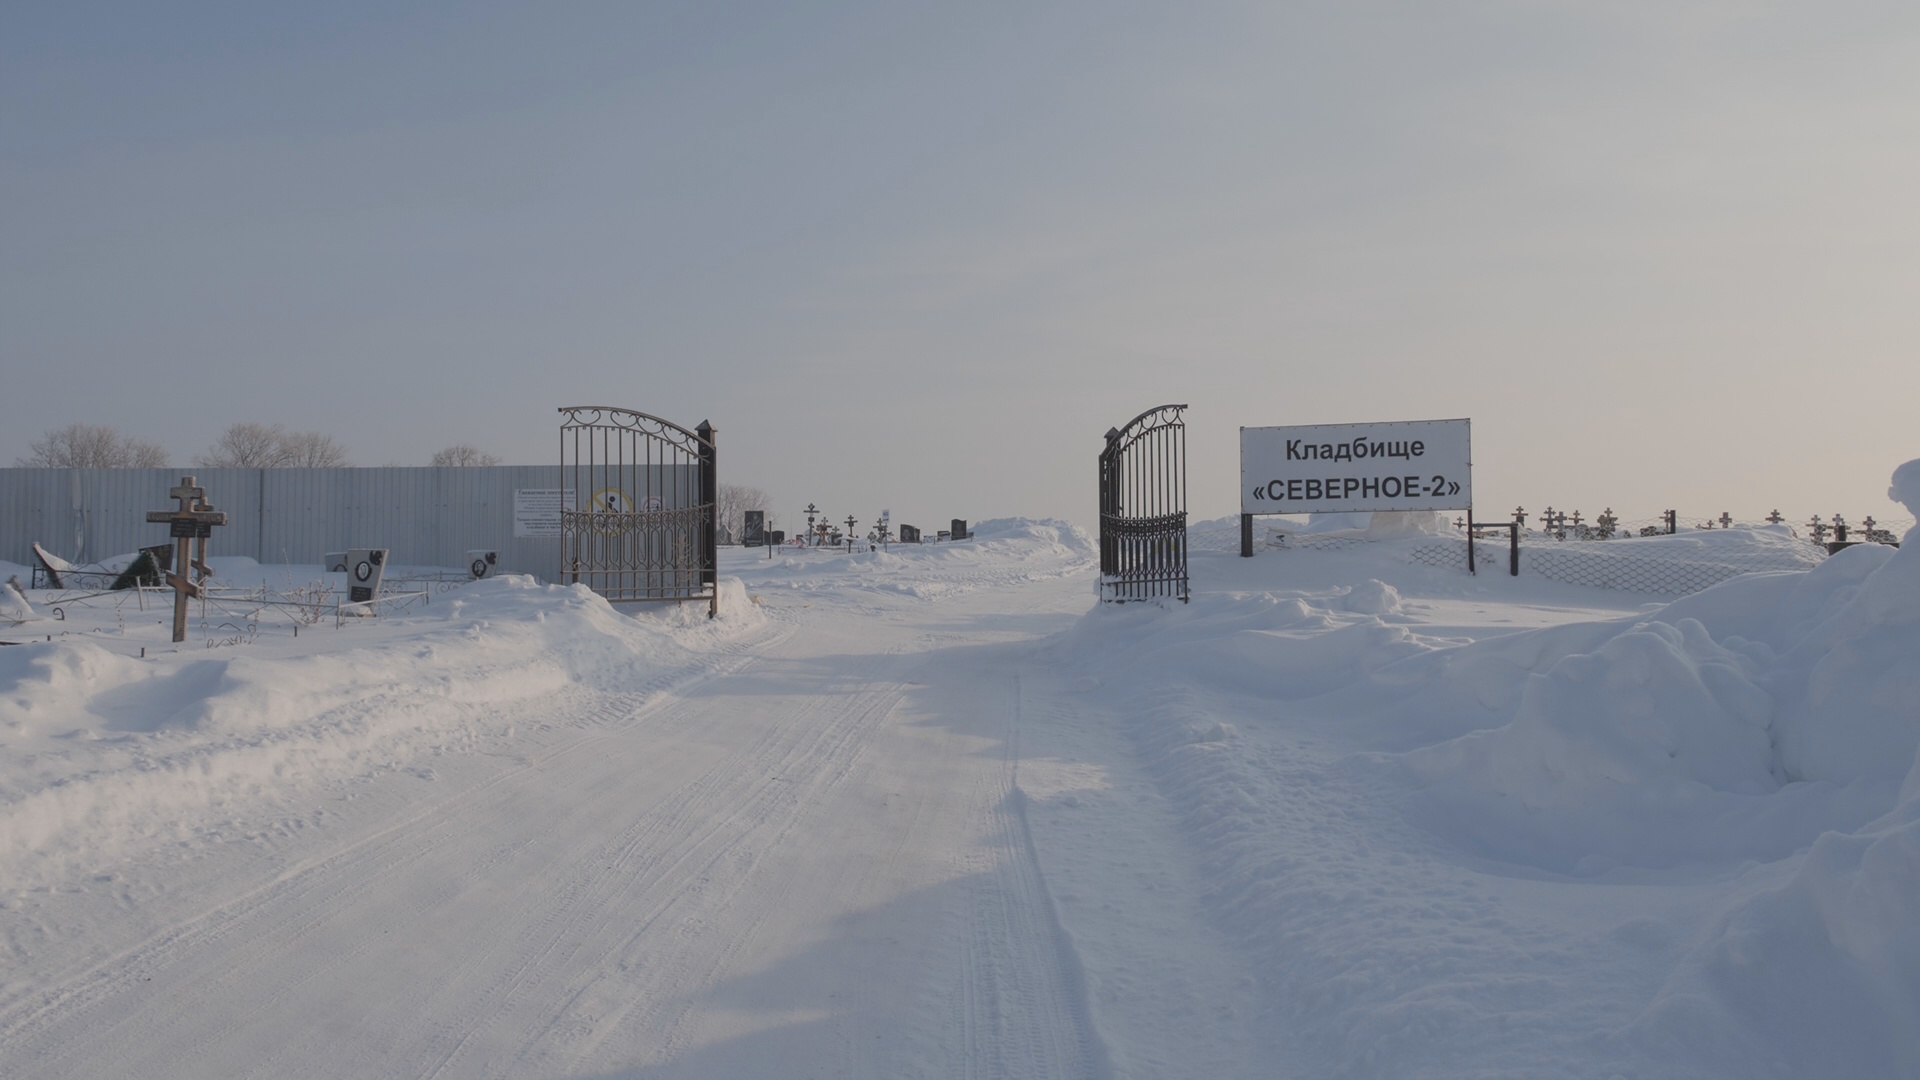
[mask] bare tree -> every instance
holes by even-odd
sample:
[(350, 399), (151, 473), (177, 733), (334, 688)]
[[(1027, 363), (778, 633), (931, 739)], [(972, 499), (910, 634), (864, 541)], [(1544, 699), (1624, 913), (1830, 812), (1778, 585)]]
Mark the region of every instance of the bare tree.
[(159, 468), (168, 465), (168, 454), (160, 446), (123, 435), (112, 427), (74, 423), (48, 433), (31, 443), (29, 456), (15, 460), (17, 466), (25, 467), (108, 468)]
[(241, 468), (280, 467), (285, 463), (284, 430), (280, 424), (267, 425), (255, 422), (241, 422), (232, 425), (224, 431), (209, 450), (195, 458), (194, 464), (203, 467), (226, 467)]
[(723, 535), (730, 536), (738, 540), (744, 536), (744, 515), (747, 510), (767, 510), (766, 528), (773, 529), (775, 518), (769, 507), (772, 498), (763, 490), (756, 487), (734, 484), (720, 483), (716, 493), (717, 500), (716, 511), (718, 527)]
[(204, 467), (265, 468), (296, 467), (342, 467), (349, 464), (345, 449), (331, 437), (318, 432), (286, 432), (281, 424), (268, 425), (256, 422), (240, 422), (227, 428), (209, 450), (195, 459), (195, 464)]
[(300, 432), (283, 436), (282, 445), (285, 456), (284, 466), (291, 467), (323, 468), (344, 467), (350, 465), (345, 448), (331, 437), (318, 432)]
[(436, 452), (432, 457), (430, 464), (435, 467), (468, 467), (475, 466), (484, 467), (501, 465), (501, 459), (496, 455), (484, 452), (468, 444), (457, 444)]

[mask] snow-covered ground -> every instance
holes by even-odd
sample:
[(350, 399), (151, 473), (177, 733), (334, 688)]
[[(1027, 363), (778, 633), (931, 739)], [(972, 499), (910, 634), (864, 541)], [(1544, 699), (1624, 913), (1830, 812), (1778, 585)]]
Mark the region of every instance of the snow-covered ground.
[[(1096, 605), (1092, 544), (1064, 522), (997, 521), (966, 542), (864, 553), (725, 551), (722, 619), (689, 608), (617, 613), (589, 593), (511, 577), (438, 591), (374, 619), (293, 608), (211, 610), (177, 650), (155, 597), (2, 604), (0, 723), (0, 1076), (990, 1077), (1903, 1077), (1920, 1069), (1920, 549), (1856, 546), (1809, 569), (1746, 575), (1680, 599), (1419, 562), (1420, 536), (1238, 556), (1196, 543), (1192, 603)], [(237, 559), (220, 577), (286, 591), (318, 576), (314, 567), (256, 567)], [(1780, 548), (1777, 535), (1716, 535), (1713, 559)], [(1919, 462), (1895, 475), (1896, 498), (1920, 508)], [(1651, 545), (1612, 549), (1609, 558), (1659, 562)]]

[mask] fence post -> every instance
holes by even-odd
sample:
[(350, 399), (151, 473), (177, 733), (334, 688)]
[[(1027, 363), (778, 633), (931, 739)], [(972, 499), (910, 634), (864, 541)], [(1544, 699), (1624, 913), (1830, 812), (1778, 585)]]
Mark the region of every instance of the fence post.
[(1509, 523), (1510, 537), (1510, 576), (1519, 577), (1520, 552), (1520, 525), (1517, 520)]
[(1469, 570), (1471, 575), (1477, 576), (1476, 552), (1475, 547), (1475, 524), (1471, 506), (1466, 513)]

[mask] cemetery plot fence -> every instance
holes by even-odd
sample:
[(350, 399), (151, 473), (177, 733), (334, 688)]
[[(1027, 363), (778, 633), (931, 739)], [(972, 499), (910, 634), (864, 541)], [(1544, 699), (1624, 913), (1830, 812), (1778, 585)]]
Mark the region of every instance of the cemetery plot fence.
[(1147, 410), (1124, 426), (1107, 431), (1105, 447), (1098, 457), (1101, 575), (1098, 589), (1102, 600), (1114, 602), (1170, 597), (1188, 602), (1190, 594), (1187, 560), (1187, 488), (1184, 404), (1169, 404)]
[(582, 583), (611, 602), (708, 601), (710, 616), (717, 613), (717, 489), (715, 429), (705, 421), (692, 431), (642, 412), (606, 406), (561, 407), (561, 571), (563, 583)]

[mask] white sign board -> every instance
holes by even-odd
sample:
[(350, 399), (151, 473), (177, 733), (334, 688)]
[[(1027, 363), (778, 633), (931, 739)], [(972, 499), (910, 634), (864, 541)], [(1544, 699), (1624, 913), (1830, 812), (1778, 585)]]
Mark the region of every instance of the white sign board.
[(559, 537), (561, 533), (560, 513), (564, 509), (571, 509), (573, 502), (572, 489), (516, 489), (514, 495), (514, 537)]
[(1469, 419), (1406, 422), (1241, 428), (1242, 513), (1260, 515), (1344, 512), (1470, 509), (1472, 505)]

